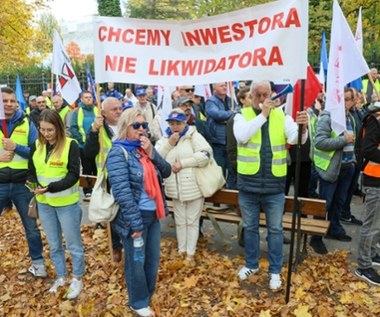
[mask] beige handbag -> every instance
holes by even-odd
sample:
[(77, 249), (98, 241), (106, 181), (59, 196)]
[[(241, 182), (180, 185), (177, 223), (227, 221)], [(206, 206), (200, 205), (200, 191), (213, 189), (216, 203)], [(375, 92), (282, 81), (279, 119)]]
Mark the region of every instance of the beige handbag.
[(29, 203), (28, 214), (29, 217), (34, 218), (38, 218), (37, 202), (36, 201), (35, 196), (33, 196)]
[(194, 168), (197, 184), (204, 198), (210, 197), (223, 187), (225, 183), (225, 180), (223, 175), (222, 168), (218, 165), (213, 157), (211, 157), (207, 165), (203, 167)]

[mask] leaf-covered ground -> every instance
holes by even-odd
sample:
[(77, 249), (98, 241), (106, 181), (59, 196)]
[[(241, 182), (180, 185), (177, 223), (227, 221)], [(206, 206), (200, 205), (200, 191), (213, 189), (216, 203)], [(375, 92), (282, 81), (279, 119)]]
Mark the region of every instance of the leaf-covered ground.
[[(342, 316), (366, 317), (380, 315), (380, 287), (370, 286), (353, 275), (346, 251), (339, 251), (323, 256), (308, 256), (292, 276), (292, 288), (291, 299), (287, 305), (284, 299), (284, 286), (279, 292), (271, 292), (268, 287), (267, 261), (263, 258), (260, 262), (261, 269), (260, 274), (250, 277), (247, 281), (239, 282), (236, 273), (243, 263), (243, 258), (239, 257), (233, 259), (209, 249), (207, 241), (200, 242), (195, 265), (191, 265), (176, 255), (176, 240), (171, 238), (163, 238), (161, 245), (162, 257), (157, 288), (152, 304), (157, 316), (171, 317), (176, 316), (210, 317), (229, 316), (296, 316), (300, 317), (317, 316), (321, 317)], [(23, 316), (133, 316), (128, 308), (122, 264), (112, 264), (108, 253), (105, 230), (94, 230), (92, 226), (83, 226), (82, 230), (87, 268), (87, 272), (84, 278), (84, 289), (77, 300), (65, 300), (65, 289), (54, 295), (49, 294), (48, 290), (53, 280), (54, 272), (51, 261), (47, 260), (49, 279), (35, 278), (26, 271), (30, 264), (22, 226), (16, 212), (12, 211), (0, 217), (0, 316), (14, 317)], [(287, 272), (286, 267), (282, 274), (284, 285)], [(47, 259), (48, 247), (45, 251)]]

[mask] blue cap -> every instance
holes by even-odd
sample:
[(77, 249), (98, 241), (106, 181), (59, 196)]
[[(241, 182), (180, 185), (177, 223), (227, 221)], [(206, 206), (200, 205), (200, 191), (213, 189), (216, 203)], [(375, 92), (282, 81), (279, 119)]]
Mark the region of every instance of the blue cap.
[(138, 96), (142, 95), (146, 95), (146, 90), (141, 88), (142, 89), (138, 89), (136, 90), (136, 94), (134, 95)]
[(170, 113), (168, 119), (165, 120), (167, 121), (171, 121), (186, 122), (187, 120), (187, 119), (186, 115), (178, 112), (174, 112), (174, 111)]

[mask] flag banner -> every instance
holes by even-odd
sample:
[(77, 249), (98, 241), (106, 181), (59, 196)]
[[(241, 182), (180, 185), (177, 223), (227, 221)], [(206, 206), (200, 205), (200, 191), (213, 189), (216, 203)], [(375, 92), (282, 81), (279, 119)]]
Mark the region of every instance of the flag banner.
[(16, 90), (15, 88), (16, 99), (21, 109), (24, 111), (26, 107), (26, 102), (23, 93), (21, 82), (19, 75), (17, 75), (16, 78)]
[(0, 93), (0, 120), (5, 120), (4, 106), (3, 102), (2, 93)]
[(327, 49), (326, 44), (326, 38), (324, 30), (322, 33), (321, 43), (320, 60), (320, 68), (318, 77), (319, 77), (320, 82), (324, 85), (326, 84), (326, 80), (328, 65)]
[(211, 89), (209, 84), (205, 84), (201, 85), (196, 85), (194, 86), (195, 90), (194, 93), (195, 95), (204, 97), (206, 100), (211, 97), (212, 94)]
[(153, 85), (190, 85), (236, 80), (259, 80), (270, 79), (290, 83), (306, 78), (308, 29), (308, 1), (300, 0), (280, 0), (237, 11), (196, 20), (182, 21), (168, 21), (110, 17), (94, 17), (94, 43), (95, 75), (97, 83), (112, 82), (130, 82)]
[[(361, 54), (363, 54), (363, 43), (362, 24), (362, 7), (360, 7), (358, 15), (357, 28), (356, 27), (355, 40), (356, 44)], [(361, 91), (363, 88), (362, 78), (360, 77), (353, 81), (348, 84), (349, 87), (354, 87), (357, 91)]]
[(66, 52), (59, 35), (55, 29), (54, 33), (53, 52), (52, 72), (58, 76), (57, 86), (60, 87), (56, 90), (61, 92), (62, 96), (69, 104), (73, 104), (78, 98), (81, 91), (80, 85), (78, 80), (76, 76), (70, 60)]
[(368, 66), (357, 46), (353, 35), (340, 7), (337, 0), (334, 0), (333, 9), (333, 14), (328, 68), (327, 79), (326, 102), (325, 109), (331, 113), (332, 128), (337, 134), (341, 134), (346, 128), (344, 96), (344, 86), (354, 80), (369, 72)]
[(95, 105), (97, 101), (96, 93), (96, 90), (94, 81), (92, 77), (89, 64), (87, 62), (86, 68), (87, 80), (88, 86), (87, 90), (92, 94), (94, 102)]
[[(304, 110), (310, 107), (315, 101), (319, 93), (322, 89), (322, 85), (319, 80), (317, 76), (314, 72), (310, 64), (307, 68), (307, 77), (305, 82), (304, 105)], [(296, 119), (297, 112), (301, 110), (301, 80), (298, 80), (293, 86), (294, 92), (287, 95), (287, 99), (285, 107), (285, 112), (291, 116)]]

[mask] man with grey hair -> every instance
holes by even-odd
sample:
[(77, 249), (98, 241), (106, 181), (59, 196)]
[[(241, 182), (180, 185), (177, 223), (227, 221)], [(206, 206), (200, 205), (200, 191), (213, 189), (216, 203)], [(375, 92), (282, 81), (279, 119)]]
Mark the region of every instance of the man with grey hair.
[(375, 95), (379, 96), (380, 92), (380, 81), (378, 72), (377, 68), (372, 68), (371, 67), (369, 75), (372, 79), (374, 84), (373, 86), (371, 80), (369, 80), (369, 78), (363, 80), (362, 82), (363, 86), (363, 90), (362, 91), (365, 95), (367, 100), (367, 104), (372, 102), (372, 97), (375, 93)]
[(63, 99), (60, 95), (56, 95), (52, 97), (52, 103), (55, 110), (57, 111), (61, 118), (64, 124), (67, 136), (70, 136), (70, 126), (71, 116), (72, 112), (68, 104), (65, 104)]
[[(112, 139), (117, 133), (117, 127), (118, 121), (122, 113), (122, 108), (121, 101), (114, 97), (107, 97), (102, 103), (102, 110), (101, 115), (97, 115), (87, 135), (84, 147), (84, 151), (87, 157), (95, 160), (97, 167), (97, 175), (99, 175), (102, 167), (106, 159), (106, 157), (112, 146)], [(121, 255), (122, 245), (120, 241), (120, 237), (111, 229), (113, 253), (113, 258), (115, 262), (121, 261)], [(100, 156), (100, 147), (99, 138), (102, 138), (103, 144), (103, 154), (104, 152), (103, 162)]]
[(252, 84), (250, 92), (252, 97), (252, 107), (243, 108), (234, 118), (233, 132), (237, 142), (237, 186), (239, 190), (239, 204), (243, 219), (246, 262), (244, 267), (240, 269), (238, 276), (240, 280), (244, 280), (259, 270), (260, 239), (259, 234), (259, 215), (262, 209), (266, 213), (267, 236), (269, 259), (270, 289), (275, 290), (280, 288), (282, 284), (280, 274), (283, 263), (283, 230), (282, 221), (285, 199), (285, 188), (287, 168), (287, 155), (286, 144), (296, 144), (298, 140), (298, 124), (302, 124), (302, 143), (306, 141), (308, 136), (307, 129), (308, 117), (306, 111), (298, 112), (296, 122), (289, 116), (285, 114), (281, 108), (276, 108), (276, 102), (270, 99), (272, 94), (270, 81), (262, 81)]

